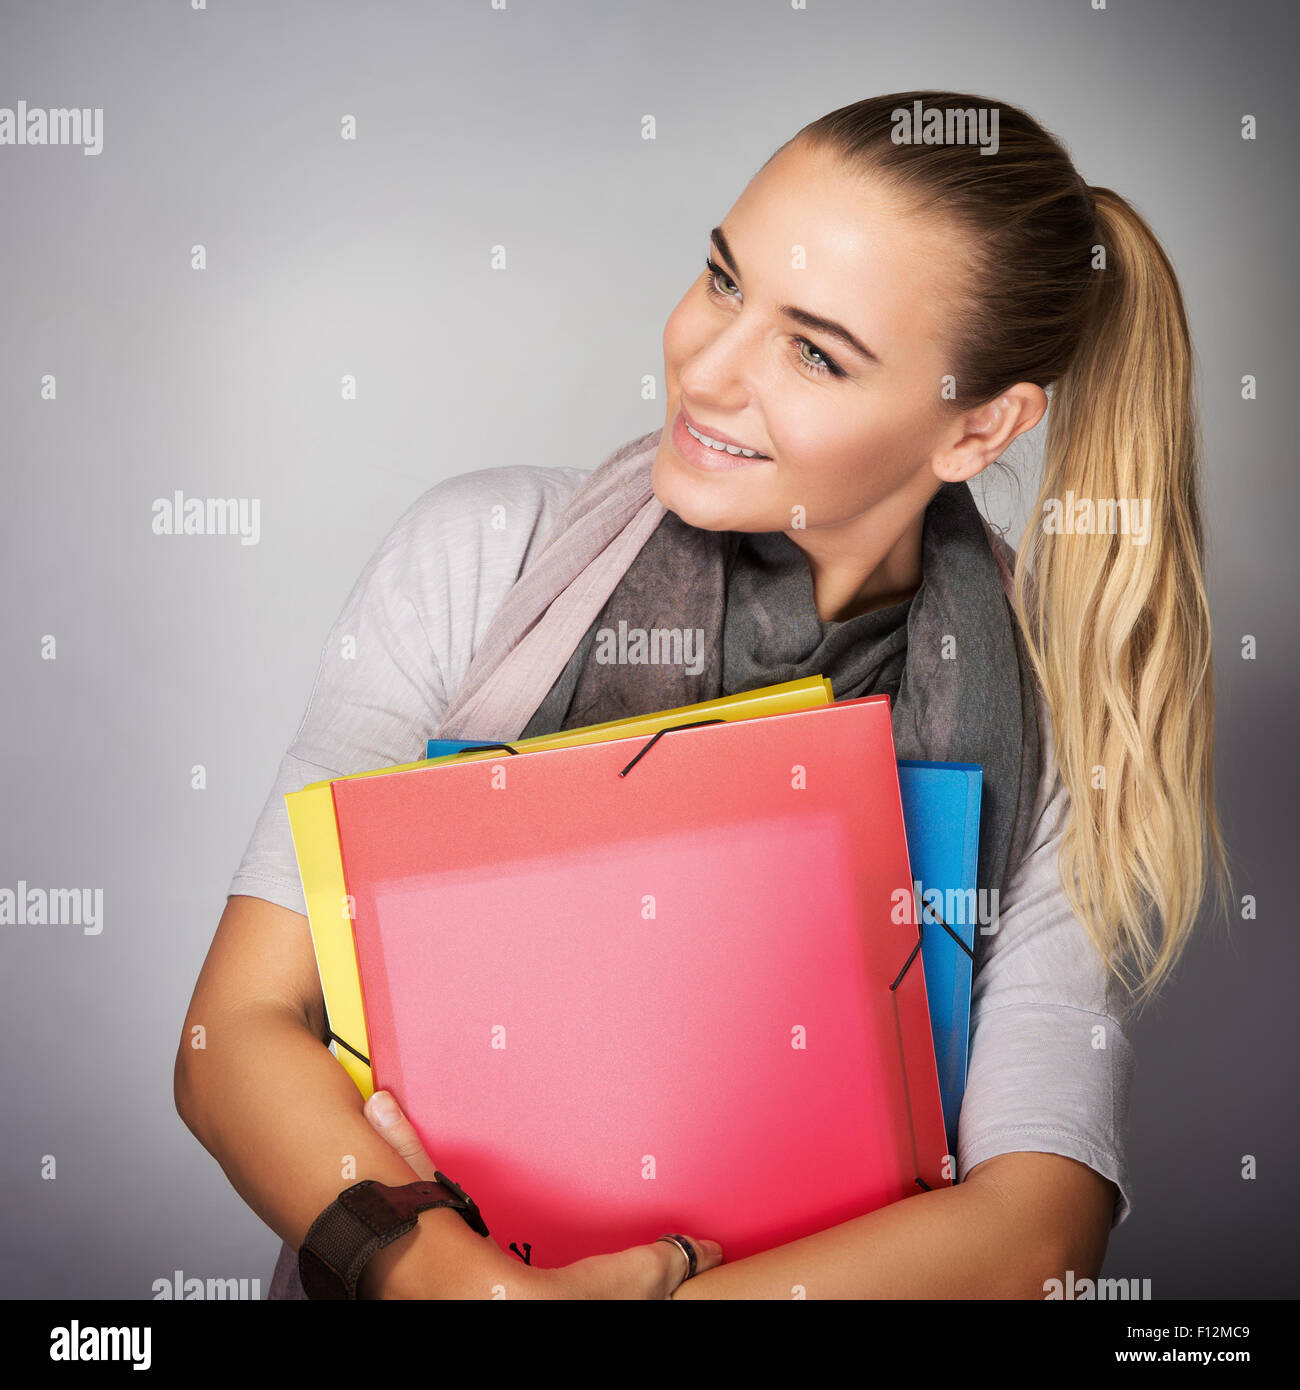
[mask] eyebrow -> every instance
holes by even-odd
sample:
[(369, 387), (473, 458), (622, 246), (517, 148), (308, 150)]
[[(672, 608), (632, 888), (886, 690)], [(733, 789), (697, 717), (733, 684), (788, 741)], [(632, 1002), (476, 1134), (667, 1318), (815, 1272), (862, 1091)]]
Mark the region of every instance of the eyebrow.
[[(809, 329), (829, 335), (848, 345), (869, 361), (879, 365), (879, 357), (844, 326), (834, 321), (788, 304), (778, 306), (779, 313)], [(721, 227), (716, 227), (711, 231), (710, 236), (719, 253), (739, 279), (741, 275), (737, 261), (731, 251)]]

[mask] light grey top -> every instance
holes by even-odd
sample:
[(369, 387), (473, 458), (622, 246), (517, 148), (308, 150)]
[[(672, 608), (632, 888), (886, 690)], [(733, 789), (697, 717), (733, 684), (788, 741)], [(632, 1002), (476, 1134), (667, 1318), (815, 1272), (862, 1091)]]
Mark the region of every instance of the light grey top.
[[(430, 487), (400, 518), (367, 564), (327, 638), (310, 700), (228, 892), (256, 896), (301, 913), (306, 911), (283, 796), (314, 781), (420, 759), (498, 606), (533, 557), (586, 471), (510, 465), (462, 474)], [(1100, 959), (1062, 892), (1056, 861), (1069, 801), (1053, 763), (1049, 716), (1040, 702), (1044, 769), (1028, 849), (1010, 877), (973, 986), (969, 1075), (959, 1123), (957, 1178), (993, 1155), (1015, 1151), (1052, 1152), (1081, 1161), (1114, 1182), (1119, 1190), (1112, 1223), (1118, 1225), (1131, 1211), (1125, 1131), (1134, 1057), (1124, 1030), (1132, 1013), (1127, 993), (1103, 971)]]

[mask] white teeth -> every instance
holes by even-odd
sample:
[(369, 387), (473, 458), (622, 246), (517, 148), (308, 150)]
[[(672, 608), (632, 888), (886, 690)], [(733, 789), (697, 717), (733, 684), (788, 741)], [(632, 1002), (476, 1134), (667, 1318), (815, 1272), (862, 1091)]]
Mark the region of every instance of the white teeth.
[(756, 451), (746, 449), (739, 446), (724, 444), (703, 435), (687, 424), (686, 428), (691, 435), (705, 445), (713, 449), (747, 457), (761, 457)]

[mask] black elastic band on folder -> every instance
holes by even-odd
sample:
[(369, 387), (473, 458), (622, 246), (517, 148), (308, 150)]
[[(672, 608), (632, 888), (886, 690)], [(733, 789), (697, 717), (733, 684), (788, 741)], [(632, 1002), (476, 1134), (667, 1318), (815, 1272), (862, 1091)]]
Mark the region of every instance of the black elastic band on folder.
[(922, 897), (922, 918), (918, 925), (917, 942), (900, 972), (890, 987), (891, 991), (896, 990), (922, 946), (925, 921), (923, 916), (928, 910), (934, 922), (943, 928), (957, 945), (973, 960), (973, 952), (932, 907), (925, 903)]
[(890, 986), (891, 992), (895, 991), (907, 973), (921, 948), (922, 942), (920, 928), (918, 924), (918, 935), (916, 943), (899, 973)]
[(327, 1039), (336, 1043), (367, 1066), (371, 1066), (370, 1059), (353, 1047), (333, 1031), (326, 1007), (325, 1014), (325, 1028)]
[(656, 732), (626, 767), (618, 775), (624, 778), (631, 769), (649, 750), (660, 737), (669, 732), (725, 722), (729, 722), (721, 717), (714, 717), (666, 727)]
[(336, 1043), (367, 1066), (371, 1065), (370, 1060), (360, 1052), (354, 1048), (331, 1030), (327, 1030), (329, 1039)]
[[(934, 922), (943, 928), (962, 951), (973, 961), (973, 951), (934, 910), (924, 903), (924, 898), (922, 898), (923, 911), (929, 911), (932, 915)], [(924, 920), (921, 925), (923, 931)]]
[(459, 750), (457, 755), (480, 751), (487, 751), (493, 749), (504, 749), (513, 755), (518, 755), (518, 751), (510, 745), (506, 743), (484, 743), (486, 744), (468, 746)]

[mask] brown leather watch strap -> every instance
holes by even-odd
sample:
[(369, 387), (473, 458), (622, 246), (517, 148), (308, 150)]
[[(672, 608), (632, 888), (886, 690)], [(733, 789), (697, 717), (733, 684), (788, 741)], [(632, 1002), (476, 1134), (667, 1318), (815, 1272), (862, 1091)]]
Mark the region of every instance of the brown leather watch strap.
[(441, 1206), (457, 1209), (473, 1230), (485, 1237), (490, 1234), (474, 1202), (457, 1184), (438, 1171), (434, 1180), (391, 1186), (367, 1179), (345, 1190), (315, 1219), (299, 1251), (299, 1274), (308, 1299), (355, 1299), (358, 1279), (367, 1261), (387, 1245), (415, 1228), (420, 1211)]

